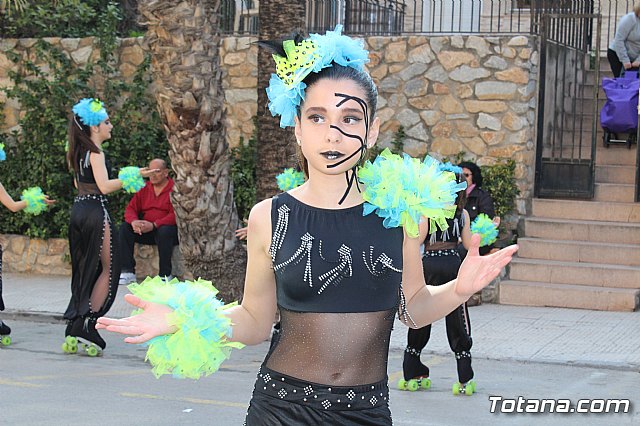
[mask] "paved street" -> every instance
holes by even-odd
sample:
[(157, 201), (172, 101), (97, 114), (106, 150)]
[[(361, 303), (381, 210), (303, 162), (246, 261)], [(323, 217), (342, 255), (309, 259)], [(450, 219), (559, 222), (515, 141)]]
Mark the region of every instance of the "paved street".
[[(83, 355), (64, 355), (60, 350), (63, 323), (37, 322), (32, 320), (12, 320), (14, 344), (0, 349), (0, 424), (15, 425), (56, 425), (72, 423), (85, 423), (103, 425), (187, 425), (192, 424), (241, 425), (251, 393), (256, 372), (268, 347), (267, 343), (237, 351), (218, 373), (198, 381), (175, 379), (167, 376), (156, 380), (144, 362), (144, 348), (124, 344), (118, 336), (107, 334), (108, 347), (103, 357), (93, 359)], [(478, 393), (469, 397), (451, 395), (451, 385), (455, 378), (455, 363), (450, 355), (425, 354), (422, 358), (431, 366), (433, 385), (431, 390), (414, 393), (391, 390), (391, 406), (395, 425), (450, 425), (537, 424), (582, 425), (637, 424), (640, 419), (640, 399), (632, 389), (636, 389), (640, 375), (635, 368), (603, 368), (476, 358), (474, 363), (478, 385)], [(490, 414), (489, 395), (499, 395), (505, 398), (566, 398), (574, 402), (581, 398), (631, 398), (633, 403), (630, 414)], [(401, 374), (401, 351), (393, 350), (390, 357), (390, 382), (393, 387)], [(434, 329), (434, 339), (445, 339), (442, 326)]]

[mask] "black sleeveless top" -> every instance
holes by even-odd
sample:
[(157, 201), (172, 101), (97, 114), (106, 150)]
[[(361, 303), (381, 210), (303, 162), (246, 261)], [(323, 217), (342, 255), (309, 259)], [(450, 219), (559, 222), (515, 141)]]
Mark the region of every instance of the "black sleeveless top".
[(390, 335), (401, 292), (403, 232), (401, 228), (385, 229), (380, 218), (374, 215), (363, 216), (363, 205), (337, 210), (317, 208), (304, 204), (287, 193), (272, 198), (272, 240), (270, 250), (276, 281), (277, 297), (281, 318), (281, 335), (266, 363), (268, 368), (300, 379), (322, 384), (347, 386), (373, 383), (385, 379)]
[(463, 209), (458, 208), (455, 213), (454, 218), (447, 219), (448, 228), (442, 231), (435, 226), (435, 230), (431, 230), (425, 241), (426, 245), (434, 244), (437, 242), (451, 242), (458, 243), (462, 235), (462, 231), (465, 225), (465, 221), (463, 213)]
[[(101, 194), (101, 192), (97, 186), (90, 161), (90, 157), (91, 151), (82, 151), (79, 157), (78, 168), (76, 175), (76, 181), (78, 185), (78, 190), (80, 195), (91, 194)], [(108, 179), (111, 179), (111, 164), (105, 153), (105, 164), (107, 171)]]

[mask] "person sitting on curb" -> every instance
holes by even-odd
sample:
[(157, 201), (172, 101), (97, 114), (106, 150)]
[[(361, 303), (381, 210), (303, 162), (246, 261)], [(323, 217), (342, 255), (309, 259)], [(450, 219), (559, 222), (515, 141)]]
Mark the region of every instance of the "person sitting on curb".
[(177, 229), (174, 210), (169, 197), (175, 182), (168, 176), (169, 171), (165, 161), (161, 159), (153, 159), (150, 163), (150, 168), (160, 170), (150, 176), (149, 180), (143, 188), (133, 196), (125, 211), (125, 221), (120, 227), (121, 260), (122, 270), (119, 281), (119, 285), (125, 285), (136, 280), (135, 271), (134, 246), (136, 242), (144, 244), (157, 245), (159, 254), (159, 275), (173, 280), (171, 259), (174, 246), (178, 244)]

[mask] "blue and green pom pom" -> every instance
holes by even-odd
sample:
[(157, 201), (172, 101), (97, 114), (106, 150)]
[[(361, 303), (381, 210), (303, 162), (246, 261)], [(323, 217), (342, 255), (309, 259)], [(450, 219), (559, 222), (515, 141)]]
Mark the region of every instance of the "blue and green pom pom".
[(135, 193), (145, 186), (145, 183), (142, 177), (140, 172), (140, 168), (132, 166), (122, 167), (117, 177), (122, 181), (122, 186), (125, 191), (129, 193)]
[(281, 191), (287, 191), (294, 188), (298, 187), (304, 183), (304, 173), (296, 170), (292, 168), (287, 168), (280, 174), (276, 176), (278, 186)]
[(0, 144), (0, 161), (5, 161), (6, 159), (6, 154), (4, 150), (5, 145), (1, 143)]
[(20, 199), (26, 202), (25, 212), (30, 214), (39, 215), (47, 209), (47, 205), (45, 201), (45, 195), (40, 187), (33, 187), (23, 190), (23, 191)]
[(230, 318), (224, 314), (224, 310), (238, 303), (226, 304), (216, 298), (217, 290), (210, 281), (201, 280), (180, 282), (176, 279), (169, 282), (160, 277), (149, 277), (140, 284), (132, 284), (127, 287), (133, 294), (145, 300), (166, 305), (175, 310), (167, 316), (168, 321), (179, 329), (175, 333), (157, 337), (146, 343), (148, 347), (146, 359), (151, 363), (155, 377), (171, 373), (174, 377), (197, 379), (211, 374), (218, 370), (222, 362), (229, 358), (232, 348), (243, 348), (241, 343), (228, 341), (226, 337), (231, 336), (232, 326)]
[(403, 226), (410, 237), (418, 237), (420, 217), (429, 217), (431, 230), (436, 226), (442, 230), (448, 227), (446, 219), (453, 218), (456, 208), (456, 193), (466, 188), (466, 183), (457, 183), (455, 174), (440, 169), (440, 163), (429, 155), (422, 162), (405, 154), (401, 157), (385, 149), (372, 163), (368, 161), (358, 171), (358, 180), (366, 186), (362, 194), (365, 201), (363, 214), (367, 215), (373, 212), (384, 219), (383, 224), (386, 228)]
[(481, 236), (480, 247), (488, 246), (493, 243), (497, 240), (498, 232), (497, 226), (493, 223), (492, 219), (485, 214), (481, 212), (471, 224), (471, 233), (475, 234), (479, 234)]

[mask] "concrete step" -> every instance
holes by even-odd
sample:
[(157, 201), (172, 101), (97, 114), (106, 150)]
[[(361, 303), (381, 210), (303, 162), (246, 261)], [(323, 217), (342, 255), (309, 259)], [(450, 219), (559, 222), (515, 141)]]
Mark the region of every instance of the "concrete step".
[(535, 238), (550, 239), (572, 241), (586, 241), (627, 244), (636, 244), (640, 243), (640, 224), (636, 223), (607, 222), (583, 220), (573, 220), (553, 218), (547, 218), (529, 217), (524, 219), (525, 236)]
[(548, 260), (514, 258), (511, 263), (509, 278), (514, 280), (566, 284), (583, 285), (616, 288), (633, 288), (640, 289), (640, 267), (594, 263), (585, 263)]
[(621, 165), (634, 166), (636, 165), (637, 145), (632, 145), (630, 149), (622, 145), (615, 145), (605, 148), (602, 144), (602, 138), (599, 138), (597, 142), (596, 159), (596, 164), (601, 165)]
[(590, 286), (549, 283), (543, 283), (528, 281), (505, 280), (500, 283), (499, 290), (499, 303), (523, 306), (559, 307), (611, 311), (636, 311), (640, 305), (640, 290), (632, 289), (607, 288)]
[(635, 184), (623, 184), (601, 183), (596, 182), (594, 200), (596, 201), (628, 203), (635, 201)]
[(595, 177), (596, 183), (630, 184), (634, 186), (636, 177), (636, 168), (633, 166), (601, 165), (596, 164), (596, 173)]
[[(532, 201), (532, 216), (539, 218), (543, 218), (567, 220), (576, 220), (597, 221), (631, 223), (640, 224), (640, 203), (615, 203), (591, 201), (569, 200), (547, 199), (534, 198)], [(639, 239), (633, 243), (640, 243)]]
[(615, 265), (635, 266), (636, 267), (640, 266), (640, 244), (599, 243), (584, 241), (570, 241), (541, 239), (524, 237), (518, 239), (519, 250), (518, 251), (518, 258), (528, 259), (551, 260), (570, 262), (587, 263), (603, 263)]

